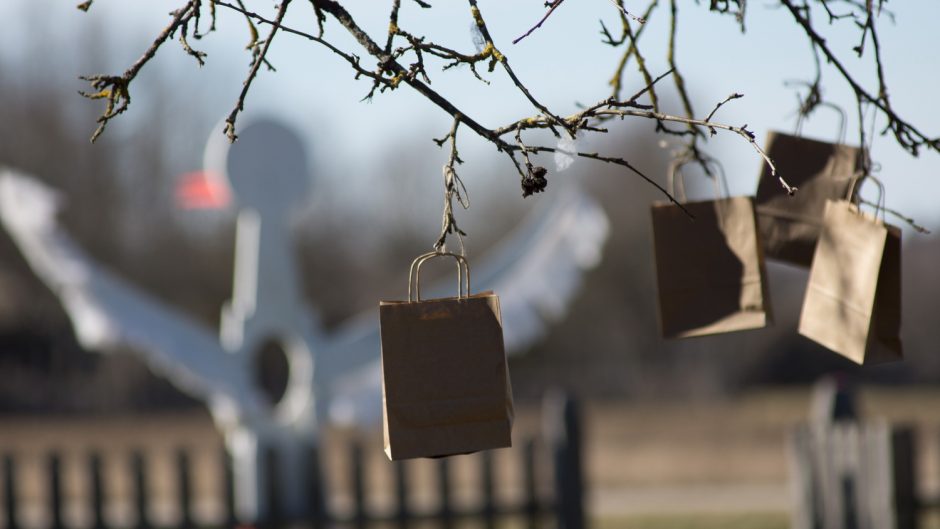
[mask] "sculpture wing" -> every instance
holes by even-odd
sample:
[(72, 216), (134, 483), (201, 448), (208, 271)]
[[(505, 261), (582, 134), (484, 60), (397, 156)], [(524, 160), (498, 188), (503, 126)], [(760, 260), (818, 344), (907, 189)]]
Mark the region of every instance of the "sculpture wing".
[(586, 271), (596, 266), (601, 260), (603, 247), (609, 232), (609, 222), (601, 206), (591, 197), (572, 184), (561, 190), (553, 199), (534, 211), (513, 234), (488, 253), (483, 261), (475, 266), (471, 261), (471, 269), (474, 291), (493, 290), (500, 298), (505, 346), (508, 354), (519, 354), (543, 336), (549, 324), (564, 319), (568, 305), (582, 283)]
[[(564, 317), (567, 306), (582, 282), (585, 271), (597, 265), (601, 261), (603, 245), (609, 233), (609, 222), (601, 206), (575, 185), (562, 189), (551, 201), (546, 201), (530, 214), (521, 226), (489, 253), (483, 262), (471, 266), (473, 291), (494, 290), (500, 298), (505, 343), (508, 354), (518, 354), (537, 341), (546, 331), (549, 324)], [(380, 342), (377, 313), (373, 310), (356, 318), (333, 335), (324, 352), (326, 356), (367, 359), (359, 365), (328, 381), (331, 418), (340, 422), (366, 424), (377, 421), (381, 414), (381, 366), (379, 358)], [(430, 297), (451, 295), (455, 287), (451, 279), (429, 288)]]
[(89, 350), (108, 351), (120, 346), (127, 346), (141, 353), (151, 367), (164, 373), (168, 379), (185, 391), (205, 399), (222, 418), (235, 413), (235, 405), (250, 414), (261, 403), (235, 355), (225, 352), (214, 333), (190, 321), (171, 308), (117, 277), (87, 256), (56, 223), (56, 216), (61, 200), (55, 192), (34, 178), (8, 170), (0, 170), (0, 219), (35, 273), (60, 300), (72, 323), (76, 336), (83, 347)]
[(381, 417), (382, 392), (381, 387), (380, 330), (377, 309), (360, 314), (344, 325), (321, 346), (321, 353), (317, 358), (317, 365), (314, 374), (318, 387), (323, 388), (326, 399), (321, 398), (317, 403), (324, 404), (329, 408), (321, 410), (321, 416), (327, 416), (332, 422), (349, 425), (355, 424), (368, 425), (377, 423)]

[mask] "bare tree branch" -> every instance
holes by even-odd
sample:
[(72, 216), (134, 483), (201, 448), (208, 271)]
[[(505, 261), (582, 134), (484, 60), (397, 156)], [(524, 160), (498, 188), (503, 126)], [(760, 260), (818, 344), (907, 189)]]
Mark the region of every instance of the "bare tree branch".
[[(110, 120), (126, 111), (130, 103), (130, 94), (129, 85), (136, 77), (142, 68), (155, 56), (158, 49), (173, 33), (192, 18), (198, 11), (200, 4), (200, 0), (189, 0), (183, 7), (171, 13), (172, 19), (138, 60), (120, 76), (98, 75), (81, 76), (82, 79), (89, 82), (95, 91), (91, 92), (80, 91), (82, 95), (90, 99), (103, 99), (107, 101), (106, 109), (97, 120), (98, 125), (91, 138), (92, 143), (103, 133)], [(92, 4), (88, 3), (86, 9)]]
[[(794, 19), (814, 45), (825, 57), (828, 63), (835, 67), (840, 74), (853, 90), (860, 101), (872, 104), (880, 110), (888, 120), (888, 124), (883, 132), (891, 131), (899, 145), (914, 156), (918, 156), (920, 148), (925, 147), (940, 153), (940, 138), (930, 138), (896, 114), (888, 98), (880, 56), (880, 51), (876, 51), (876, 60), (879, 83), (879, 93), (876, 97), (866, 90), (853, 76), (831, 50), (825, 40), (813, 27), (806, 13), (809, 8), (804, 2), (800, 7), (792, 0), (779, 0), (784, 7), (790, 12)], [(872, 27), (866, 26), (873, 39), (877, 43), (877, 37)]]
[[(456, 130), (462, 124), (506, 155), (519, 176), (524, 196), (542, 191), (548, 183), (547, 170), (538, 164), (538, 156), (558, 151), (556, 146), (533, 141), (535, 131), (549, 130), (556, 138), (574, 138), (580, 133), (606, 133), (614, 119), (637, 118), (652, 120), (658, 133), (677, 135), (683, 145), (680, 155), (700, 165), (708, 174), (715, 161), (702, 147), (719, 130), (733, 133), (748, 142), (790, 194), (796, 191), (780, 175), (747, 126), (735, 126), (714, 121), (719, 109), (741, 95), (736, 93), (717, 103), (703, 120), (695, 114), (688, 85), (679, 67), (678, 51), (681, 12), (696, 6), (669, 0), (666, 58), (657, 61), (669, 70), (656, 78), (652, 74), (657, 59), (642, 52), (641, 39), (648, 38), (644, 22), (656, 13), (660, 0), (647, 0), (642, 16), (632, 15), (622, 0), (610, 0), (617, 8), (621, 29), (615, 34), (601, 21), (602, 44), (623, 48), (610, 81), (611, 95), (566, 116), (552, 110), (535, 95), (538, 89), (525, 83), (511, 65), (509, 58), (495, 43), (477, 1), (468, 0), (469, 15), (479, 40), (477, 52), (465, 52), (429, 40), (426, 36), (401, 27), (399, 14), (404, 7), (401, 0), (389, 0), (388, 30), (369, 35), (339, 0), (309, 0), (317, 25), (317, 35), (282, 24), (291, 0), (280, 0), (274, 16), (267, 16), (248, 10), (241, 0), (187, 0), (142, 56), (121, 76), (86, 76), (95, 91), (83, 95), (108, 102), (92, 138), (97, 138), (110, 120), (127, 110), (130, 100), (129, 85), (154, 54), (178, 30), (181, 47), (201, 65), (206, 55), (190, 46), (188, 35), (199, 39), (215, 29), (215, 8), (220, 6), (242, 14), (249, 24), (251, 63), (236, 104), (226, 121), (226, 133), (234, 140), (235, 123), (261, 65), (273, 68), (266, 58), (273, 40), (282, 34), (292, 34), (324, 47), (348, 64), (354, 77), (368, 80), (366, 99), (407, 86), (451, 116), (451, 131), (435, 142), (451, 146), (448, 161), (444, 166), (445, 192), (460, 202), (465, 194), (455, 168), (460, 162)], [(829, 6), (834, 0), (772, 0), (787, 11), (801, 29), (811, 47), (815, 78), (796, 85), (800, 117), (807, 116), (823, 102), (823, 59), (838, 71), (855, 93), (859, 120), (859, 136), (865, 156), (865, 168), (870, 166), (868, 147), (871, 135), (865, 132), (866, 117), (882, 116), (888, 120), (881, 134), (891, 132), (898, 144), (915, 156), (923, 148), (940, 152), (940, 139), (929, 138), (896, 113), (890, 101), (877, 24), (883, 5), (872, 0), (841, 0), (842, 10)], [(499, 67), (532, 110), (502, 126), (488, 127), (431, 86), (433, 65), (444, 73), (466, 65), (473, 77), (487, 84), (482, 67), (492, 74)], [(824, 13), (830, 24), (851, 23), (858, 25), (858, 43), (853, 49), (857, 57), (867, 60), (877, 81), (877, 90), (869, 90), (850, 73), (811, 20), (815, 5), (816, 13)], [(624, 166), (676, 202), (663, 187), (625, 158), (590, 152), (575, 152), (578, 157)], [(708, 0), (707, 10), (735, 16), (743, 32), (746, 0)], [(631, 60), (635, 60), (642, 87), (628, 99), (621, 96)], [(548, 0), (541, 20), (513, 42), (521, 41), (541, 27), (565, 0)], [(324, 37), (324, 25), (335, 21), (356, 43), (339, 45), (340, 40)], [(664, 111), (660, 92), (673, 89), (682, 110), (677, 114)], [(461, 233), (454, 220), (445, 214), (440, 245), (447, 233)], [(200, 15), (205, 4), (213, 21), (204, 33), (200, 31)], [(432, 8), (429, 2), (413, 0), (422, 9)], [(263, 40), (257, 32), (261, 25), (269, 28)], [(673, 87), (662, 87), (661, 79), (671, 78)], [(77, 7), (88, 9), (94, 0), (88, 0)]]

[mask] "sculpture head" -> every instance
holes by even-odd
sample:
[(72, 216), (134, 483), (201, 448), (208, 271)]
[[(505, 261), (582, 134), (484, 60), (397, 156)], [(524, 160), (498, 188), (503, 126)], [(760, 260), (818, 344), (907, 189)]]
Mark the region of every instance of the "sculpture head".
[(305, 199), (309, 190), (310, 174), (306, 152), (299, 135), (284, 124), (269, 118), (260, 118), (249, 122), (239, 130), (237, 142), (231, 143), (222, 133), (215, 133), (210, 137), (205, 154), (205, 168), (226, 176), (236, 197), (238, 208), (252, 208), (264, 213), (283, 212), (301, 204)]

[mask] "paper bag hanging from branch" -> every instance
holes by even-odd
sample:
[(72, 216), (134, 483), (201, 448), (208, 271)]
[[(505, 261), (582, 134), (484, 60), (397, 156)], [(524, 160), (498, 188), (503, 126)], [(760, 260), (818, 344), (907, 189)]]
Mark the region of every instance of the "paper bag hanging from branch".
[(901, 246), (900, 229), (886, 224), (876, 215), (864, 214), (852, 200), (827, 201), (819, 242), (811, 269), (799, 325), (799, 333), (859, 364), (873, 364), (902, 358), (903, 352), (900, 336), (901, 310)]
[[(470, 295), (469, 267), (464, 257), (452, 253), (433, 252), (419, 257), (413, 262), (409, 276), (409, 296), (407, 301), (381, 301), (380, 312), (383, 381), (383, 412), (385, 452), (391, 460), (424, 457), (437, 457), (511, 446), (511, 429), (514, 415), (512, 397), (503, 339), (499, 300), (491, 291)], [(458, 269), (458, 297), (422, 300), (420, 293), (420, 267), (429, 260), (440, 257), (456, 259)]]
[[(777, 169), (798, 192), (790, 196), (772, 174), (768, 165), (764, 164), (757, 188), (756, 203), (760, 233), (767, 257), (806, 267), (810, 266), (821, 226), (826, 201), (843, 199), (859, 174), (860, 149), (842, 143), (834, 144), (771, 131), (767, 137), (766, 148)], [(842, 120), (840, 138), (844, 133), (844, 114)]]
[[(676, 204), (656, 203), (651, 208), (661, 330), (665, 338), (681, 338), (760, 328), (772, 321), (763, 255), (757, 234), (757, 223), (752, 198), (743, 196), (693, 202), (685, 201), (682, 195), (683, 207), (695, 218), (691, 218)], [(669, 187), (674, 189), (672, 173)]]

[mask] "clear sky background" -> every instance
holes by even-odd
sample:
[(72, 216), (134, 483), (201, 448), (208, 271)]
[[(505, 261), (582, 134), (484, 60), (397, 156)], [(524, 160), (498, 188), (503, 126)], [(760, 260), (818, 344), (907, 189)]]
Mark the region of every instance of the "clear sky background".
[[(437, 167), (427, 175), (428, 185), (440, 186), (440, 167), (447, 155), (430, 141), (448, 131), (452, 118), (406, 87), (362, 103), (370, 83), (354, 80), (346, 63), (317, 45), (284, 34), (274, 44), (269, 58), (279, 71), (262, 73), (248, 98), (246, 115), (274, 113), (307, 135), (320, 162), (342, 187), (354, 192), (380, 174), (395, 146), (418, 145), (422, 160), (392, 160), (420, 168)], [(784, 80), (807, 80), (813, 75), (811, 50), (788, 12), (751, 1), (747, 19), (748, 32), (743, 36), (733, 18), (709, 13), (706, 6), (683, 0), (678, 59), (698, 114), (705, 116), (716, 103), (735, 91), (746, 96), (722, 108), (715, 120), (738, 125), (746, 123), (762, 141), (768, 130), (793, 131), (796, 97)], [(607, 83), (620, 52), (600, 44), (599, 18), (617, 28), (617, 12), (608, 0), (567, 0), (542, 28), (516, 46), (510, 43), (544, 14), (543, 0), (480, 0), (480, 5), (498, 47), (505, 51), (513, 67), (539, 100), (561, 115), (576, 110), (577, 103), (591, 103), (610, 94)], [(86, 24), (96, 28), (112, 56), (111, 70), (116, 74), (135, 61), (183, 0), (97, 0), (89, 13), (81, 13), (67, 0), (2, 0), (0, 19), (7, 21), (0, 35), (0, 54), (14, 60), (28, 42), (45, 39), (49, 62), (32, 67), (74, 70), (74, 76), (90, 73), (87, 65), (74, 60), (77, 29)], [(895, 11), (896, 23), (883, 16), (879, 27), (891, 97), (898, 112), (928, 136), (940, 136), (940, 36), (936, 30), (940, 17), (940, 1), (911, 0), (886, 5)], [(249, 39), (243, 19), (220, 8), (219, 31), (192, 45), (210, 54), (202, 69), (173, 42), (166, 46), (156, 60), (184, 80), (172, 88), (201, 94), (205, 112), (223, 118), (233, 106), (249, 63), (249, 54), (240, 50)], [(935, 232), (940, 231), (940, 155), (929, 151), (914, 159), (895, 145), (891, 137), (877, 137), (872, 152), (887, 186), (887, 204), (911, 215)], [(492, 84), (478, 83), (465, 68), (436, 73), (436, 63), (429, 63), (434, 88), (487, 127), (501, 125), (534, 113), (500, 70), (484, 75)], [(473, 52), (470, 12), (464, 2), (437, 0), (429, 11), (404, 0), (400, 26), (462, 51)], [(749, 145), (733, 134), (722, 134), (709, 142), (709, 150), (723, 161), (734, 194), (751, 194), (756, 188), (760, 159)], [(471, 188), (481, 173), (494, 173), (514, 189), (519, 178), (505, 156), (463, 128), (460, 147), (466, 163), (462, 174)], [(851, 52), (859, 33), (847, 22), (829, 28), (820, 17), (816, 20), (832, 47), (875, 93), (873, 74)], [(650, 22), (642, 42), (649, 67), (654, 73), (666, 71), (667, 14), (664, 2)], [(856, 143), (854, 99), (846, 83), (827, 67), (825, 97), (849, 111), (848, 142)], [(387, 25), (387, 2), (352, 0), (346, 3), (361, 24), (381, 36)], [(838, 138), (836, 115), (823, 110), (803, 128), (806, 135), (823, 139)], [(289, 25), (311, 30), (314, 21), (306, 2), (296, 2)], [(120, 135), (138, 125), (132, 111), (107, 134)], [(360, 51), (336, 24), (326, 30), (349, 50)], [(626, 94), (643, 85), (635, 68), (628, 69)], [(271, 15), (273, 2), (248, 1), (249, 8)], [(680, 114), (681, 110), (665, 89), (665, 111)], [(204, 138), (189, 138), (183, 130), (175, 141), (203, 143)], [(149, 97), (146, 87), (132, 92), (136, 100)], [(638, 12), (646, 2), (627, 1), (629, 7)], [(643, 137), (650, 149), (659, 148), (656, 140)], [(76, 95), (74, 105), (89, 104)]]

